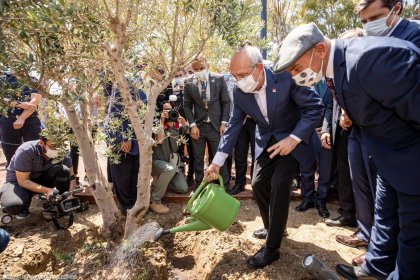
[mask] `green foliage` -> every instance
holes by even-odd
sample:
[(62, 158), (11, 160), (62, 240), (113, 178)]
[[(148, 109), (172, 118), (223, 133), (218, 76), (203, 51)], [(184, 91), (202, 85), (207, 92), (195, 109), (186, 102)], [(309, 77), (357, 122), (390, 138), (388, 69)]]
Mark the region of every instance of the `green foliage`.
[(342, 33), (347, 30), (356, 28), (361, 26), (359, 22), (358, 16), (354, 11), (356, 0), (326, 0), (322, 1), (314, 0), (305, 0), (300, 9), (300, 16), (303, 23), (314, 22), (316, 23), (325, 36), (332, 38), (337, 38)]
[(66, 265), (72, 264), (74, 260), (74, 253), (67, 253), (63, 252), (59, 249), (52, 249), (52, 255), (55, 261), (59, 263), (59, 264)]
[(403, 11), (401, 17), (408, 19), (412, 19), (417, 18), (415, 17), (420, 15), (418, 15), (419, 5), (419, 1), (417, 0), (403, 0), (404, 4)]

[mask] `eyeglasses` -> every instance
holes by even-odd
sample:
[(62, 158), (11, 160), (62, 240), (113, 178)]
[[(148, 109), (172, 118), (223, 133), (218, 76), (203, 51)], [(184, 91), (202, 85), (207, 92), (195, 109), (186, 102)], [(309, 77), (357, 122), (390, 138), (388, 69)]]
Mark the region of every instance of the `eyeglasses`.
[(253, 74), (256, 68), (256, 65), (252, 66), (251, 67), (251, 65), (246, 68), (250, 68), (252, 67), (253, 69), (254, 70), (250, 73), (241, 73), (237, 75), (232, 74), (233, 77), (235, 82), (237, 83), (239, 81), (247, 77), (248, 76)]
[(204, 70), (207, 68), (204, 66), (200, 67), (202, 68), (197, 69), (193, 69), (194, 72), (199, 72)]

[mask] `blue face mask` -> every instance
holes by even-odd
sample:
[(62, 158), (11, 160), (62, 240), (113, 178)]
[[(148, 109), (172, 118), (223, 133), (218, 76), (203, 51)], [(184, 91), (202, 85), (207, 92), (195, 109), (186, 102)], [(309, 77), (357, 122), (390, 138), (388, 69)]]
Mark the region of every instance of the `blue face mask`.
[(391, 15), (394, 9), (394, 7), (393, 7), (387, 16), (367, 23), (363, 25), (364, 33), (365, 31), (366, 36), (385, 36), (389, 31), (393, 24), (396, 17), (396, 13), (389, 27), (386, 22)]

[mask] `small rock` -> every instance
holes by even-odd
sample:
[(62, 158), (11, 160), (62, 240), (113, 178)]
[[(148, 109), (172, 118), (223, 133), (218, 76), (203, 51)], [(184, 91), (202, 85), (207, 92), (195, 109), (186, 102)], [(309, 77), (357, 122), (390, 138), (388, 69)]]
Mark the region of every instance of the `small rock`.
[(14, 251), (14, 255), (18, 257), (22, 256), (24, 252), (24, 244), (19, 244), (21, 245), (18, 245)]

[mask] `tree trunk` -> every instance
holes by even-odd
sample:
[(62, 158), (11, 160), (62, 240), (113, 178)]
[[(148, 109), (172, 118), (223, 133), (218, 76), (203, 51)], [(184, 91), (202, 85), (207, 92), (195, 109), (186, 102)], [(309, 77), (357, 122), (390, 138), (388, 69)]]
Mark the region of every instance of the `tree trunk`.
[(151, 87), (147, 106), (147, 110), (144, 122), (144, 127), (138, 112), (137, 104), (132, 100), (129, 85), (125, 75), (125, 71), (123, 65), (122, 51), (124, 47), (125, 37), (125, 27), (118, 20), (114, 20), (112, 24), (114, 25), (111, 29), (116, 31), (116, 36), (115, 45), (112, 45), (108, 42), (103, 45), (107, 51), (118, 87), (120, 93), (122, 97), (125, 108), (133, 128), (138, 142), (140, 155), (139, 154), (140, 165), (137, 186), (137, 199), (135, 204), (127, 213), (127, 217), (124, 238), (128, 238), (141, 224), (144, 216), (150, 204), (150, 184), (152, 165), (152, 150), (154, 143), (152, 136), (153, 119), (155, 112), (156, 100), (158, 95), (169, 83), (171, 79), (168, 78), (158, 85)]
[(123, 234), (123, 229), (121, 223), (121, 215), (113, 198), (113, 194), (110, 186), (106, 179), (102, 170), (99, 164), (99, 158), (94, 146), (92, 139), (86, 128), (81, 125), (80, 124), (75, 111), (71, 104), (65, 101), (61, 101), (67, 113), (70, 125), (72, 128), (80, 148), (87, 176), (90, 183), (90, 190), (101, 212), (103, 220), (103, 234), (107, 241), (114, 244), (120, 240)]

